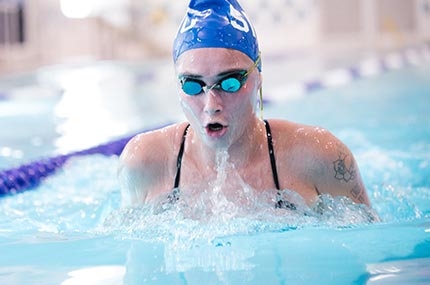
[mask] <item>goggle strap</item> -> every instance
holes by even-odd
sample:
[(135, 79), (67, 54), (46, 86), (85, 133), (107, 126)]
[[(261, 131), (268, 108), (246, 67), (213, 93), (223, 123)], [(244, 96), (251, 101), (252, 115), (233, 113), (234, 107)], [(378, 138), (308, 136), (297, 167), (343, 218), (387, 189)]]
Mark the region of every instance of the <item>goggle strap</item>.
[(260, 113), (260, 117), (262, 120), (264, 116), (263, 112), (264, 114), (263, 110), (264, 112), (263, 100), (262, 87), (260, 87), (259, 92), (259, 99), (260, 103), (259, 101)]

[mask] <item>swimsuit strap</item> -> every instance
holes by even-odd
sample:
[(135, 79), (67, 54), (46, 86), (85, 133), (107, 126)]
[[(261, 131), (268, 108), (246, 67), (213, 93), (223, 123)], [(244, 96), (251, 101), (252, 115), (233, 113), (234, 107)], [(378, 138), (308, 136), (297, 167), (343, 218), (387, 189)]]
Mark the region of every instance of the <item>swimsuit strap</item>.
[(175, 178), (174, 187), (174, 189), (179, 187), (180, 178), (181, 166), (183, 154), (184, 153), (185, 141), (188, 130), (190, 126), (189, 124), (188, 124), (184, 131), (180, 148), (178, 153), (177, 160), (177, 170)]
[(273, 145), (271, 130), (268, 120), (264, 120), (267, 136), (268, 146), (271, 165), (273, 178), (277, 190), (277, 197), (276, 201), (275, 208), (283, 208), (292, 210), (296, 210), (296, 206), (295, 204), (283, 199), (281, 190), (278, 178), (275, 155)]
[(264, 122), (266, 130), (268, 146), (270, 159), (271, 164), (272, 172), (273, 177), (276, 188), (276, 189), (280, 190), (280, 186), (279, 183), (277, 170), (276, 166), (276, 162), (274, 150), (273, 145), (271, 130), (269, 123), (267, 120), (264, 120)]

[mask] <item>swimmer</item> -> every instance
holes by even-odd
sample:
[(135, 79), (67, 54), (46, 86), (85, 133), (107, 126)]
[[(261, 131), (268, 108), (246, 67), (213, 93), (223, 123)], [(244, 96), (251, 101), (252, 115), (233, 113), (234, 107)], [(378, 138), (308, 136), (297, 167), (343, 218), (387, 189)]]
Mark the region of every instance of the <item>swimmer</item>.
[(357, 163), (347, 146), (325, 129), (279, 119), (261, 119), (259, 111), (262, 106), (262, 61), (255, 30), (237, 0), (191, 0), (186, 14), (179, 27), (173, 46), (173, 59), (177, 80), (180, 105), (187, 120), (158, 130), (137, 135), (128, 142), (120, 157), (119, 176), (124, 205), (141, 205), (165, 197), (171, 204), (179, 200), (183, 189), (200, 189), (218, 178), (219, 154), (226, 151), (231, 172), (224, 180), (223, 189), (226, 193), (244, 183), (256, 193), (273, 193), (273, 207), (294, 209), (294, 204), (284, 199), (280, 191), (287, 189), (300, 195), (308, 205), (314, 205), (322, 194), (349, 197), (353, 202), (370, 206), (369, 199), (362, 181)]

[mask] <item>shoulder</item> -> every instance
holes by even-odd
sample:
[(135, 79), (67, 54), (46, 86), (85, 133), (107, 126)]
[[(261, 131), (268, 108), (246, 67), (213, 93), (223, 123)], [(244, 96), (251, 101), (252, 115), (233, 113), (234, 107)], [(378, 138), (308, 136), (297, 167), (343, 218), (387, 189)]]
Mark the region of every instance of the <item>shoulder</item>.
[(118, 168), (118, 175), (124, 204), (140, 203), (146, 199), (150, 192), (167, 190), (165, 186), (169, 183), (174, 171), (177, 153), (179, 149), (186, 123), (180, 123), (156, 130), (139, 134), (135, 136), (127, 143), (120, 156)]
[(299, 147), (314, 154), (317, 152), (326, 153), (334, 150), (334, 146), (344, 144), (328, 130), (320, 127), (308, 125), (282, 120), (269, 120), (273, 136), (277, 143), (283, 145), (283, 146), (288, 145), (295, 148)]
[(138, 167), (144, 165), (158, 163), (164, 161), (163, 157), (168, 156), (173, 156), (174, 150), (180, 148), (178, 144), (181, 140), (183, 132), (186, 126), (186, 123), (179, 123), (155, 130), (138, 134), (129, 140), (122, 152), (120, 158), (120, 162), (130, 167)]
[(282, 159), (290, 161), (294, 161), (295, 165), (300, 169), (306, 169), (306, 176), (313, 174), (317, 175), (340, 157), (347, 156), (352, 157), (348, 147), (329, 131), (323, 128), (281, 120), (269, 120), (272, 130), (272, 134), (275, 144), (275, 149)]

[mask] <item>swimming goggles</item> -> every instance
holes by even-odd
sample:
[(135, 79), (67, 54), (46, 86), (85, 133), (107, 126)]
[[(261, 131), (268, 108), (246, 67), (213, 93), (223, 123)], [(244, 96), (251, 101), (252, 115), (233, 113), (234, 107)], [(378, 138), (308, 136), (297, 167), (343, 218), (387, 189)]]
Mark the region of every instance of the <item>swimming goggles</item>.
[(183, 92), (190, 96), (195, 96), (200, 94), (204, 91), (206, 93), (213, 89), (220, 90), (229, 93), (234, 93), (238, 91), (243, 85), (247, 81), (248, 76), (259, 63), (260, 59), (260, 55), (253, 65), (247, 70), (235, 71), (227, 74), (217, 82), (211, 86), (209, 86), (201, 80), (195, 78), (184, 76), (179, 77)]

